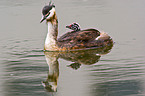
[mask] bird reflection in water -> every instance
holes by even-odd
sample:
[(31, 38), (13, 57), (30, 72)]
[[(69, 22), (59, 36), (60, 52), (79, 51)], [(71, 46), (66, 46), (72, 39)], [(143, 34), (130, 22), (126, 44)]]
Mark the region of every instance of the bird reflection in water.
[(57, 85), (59, 74), (59, 64), (58, 59), (61, 58), (65, 60), (73, 62), (72, 64), (66, 66), (76, 70), (80, 68), (81, 65), (90, 65), (94, 64), (98, 62), (101, 56), (106, 54), (109, 53), (113, 46), (113, 44), (109, 45), (111, 46), (106, 46), (102, 48), (93, 49), (85, 50), (76, 51), (64, 52), (44, 52), (47, 64), (48, 64), (49, 69), (48, 76), (46, 80), (47, 81), (43, 81), (42, 84), (48, 92), (56, 92), (57, 90)]

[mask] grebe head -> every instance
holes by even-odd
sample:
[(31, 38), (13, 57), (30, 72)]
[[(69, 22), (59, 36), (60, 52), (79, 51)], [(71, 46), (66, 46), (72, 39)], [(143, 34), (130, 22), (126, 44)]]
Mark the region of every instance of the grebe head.
[(41, 23), (45, 20), (50, 21), (48, 20), (52, 20), (50, 19), (54, 16), (55, 12), (55, 5), (53, 3), (52, 5), (50, 1), (49, 5), (44, 6), (42, 10), (42, 18), (40, 22)]
[(75, 31), (80, 31), (80, 27), (78, 23), (73, 23), (65, 27), (68, 28)]

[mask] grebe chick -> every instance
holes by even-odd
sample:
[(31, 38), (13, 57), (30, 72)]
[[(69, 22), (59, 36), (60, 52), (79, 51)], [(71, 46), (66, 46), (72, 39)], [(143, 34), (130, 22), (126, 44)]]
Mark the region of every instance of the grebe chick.
[[(69, 29), (70, 29), (74, 31), (80, 31), (81, 29), (79, 24), (77, 23), (73, 23), (67, 26), (65, 27)], [(109, 35), (107, 33), (103, 32), (99, 34), (101, 34), (101, 38), (99, 35), (96, 39), (97, 40), (98, 39), (99, 40), (103, 40), (109, 38)]]
[(79, 24), (77, 23), (73, 23), (65, 27), (68, 28), (74, 31), (80, 31), (81, 30)]
[(103, 37), (100, 41), (99, 37), (100, 39), (102, 35), (101, 34), (98, 30), (94, 29), (88, 29), (84, 30), (76, 31), (75, 30), (67, 33), (63, 35), (59, 38), (57, 40), (58, 30), (58, 22), (57, 18), (54, 4), (49, 3), (49, 5), (44, 6), (42, 10), (42, 16), (43, 16), (40, 22), (41, 24), (45, 19), (48, 26), (48, 31), (45, 42), (44, 46), (44, 50), (53, 51), (67, 51), (78, 50), (94, 48), (108, 46), (108, 45), (113, 43), (113, 42), (109, 35), (106, 35), (104, 36), (108, 38), (103, 39)]

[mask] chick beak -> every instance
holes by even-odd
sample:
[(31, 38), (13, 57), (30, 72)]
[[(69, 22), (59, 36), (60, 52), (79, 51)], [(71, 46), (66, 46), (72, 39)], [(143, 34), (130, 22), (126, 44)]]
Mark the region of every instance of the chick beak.
[(68, 28), (70, 29), (71, 27), (71, 25), (68, 25), (68, 26), (65, 27)]

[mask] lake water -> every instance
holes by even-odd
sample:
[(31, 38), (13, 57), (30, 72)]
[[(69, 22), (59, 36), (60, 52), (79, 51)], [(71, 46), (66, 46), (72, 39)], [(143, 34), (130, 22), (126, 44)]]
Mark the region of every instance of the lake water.
[(41, 15), (41, 11), (44, 5), (50, 1), (48, 0), (0, 0), (0, 34), (0, 54), (0, 96), (145, 96), (145, 37), (145, 0), (54, 0), (56, 7), (56, 13), (58, 17), (59, 25), (59, 36), (70, 30), (64, 28), (65, 26), (73, 22), (77, 22), (81, 25), (81, 29), (90, 28), (95, 28), (107, 32), (113, 39), (115, 43), (113, 47), (104, 51), (104, 49), (98, 51), (94, 50), (77, 52), (66, 53), (48, 52), (43, 52), (44, 41), (47, 31), (47, 27), (45, 23), (40, 24)]

